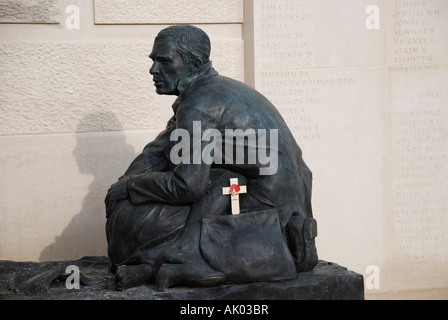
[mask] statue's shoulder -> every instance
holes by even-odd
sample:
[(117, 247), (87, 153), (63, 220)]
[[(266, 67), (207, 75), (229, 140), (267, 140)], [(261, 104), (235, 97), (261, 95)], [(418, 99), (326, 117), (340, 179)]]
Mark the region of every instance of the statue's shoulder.
[(232, 87), (234, 80), (220, 75), (216, 75), (201, 79), (193, 85), (185, 96), (182, 97), (179, 108), (177, 110), (177, 117), (184, 119), (196, 118), (200, 114), (202, 119), (213, 119), (218, 118), (228, 106), (232, 105), (235, 99)]
[[(194, 84), (189, 91), (183, 98), (179, 112), (185, 115), (195, 114), (199, 113), (207, 115), (211, 114), (211, 118), (217, 118), (226, 111), (239, 113), (243, 110), (248, 110), (254, 108), (261, 108), (260, 104), (264, 105), (268, 103), (261, 99), (261, 94), (251, 87), (241, 81), (220, 75), (215, 75), (202, 78)], [(253, 101), (257, 101), (260, 103), (253, 104)]]
[(228, 78), (218, 75), (204, 78), (196, 82), (184, 98), (185, 102), (189, 101), (195, 103), (217, 101), (223, 101), (231, 96), (232, 79)]
[(216, 75), (202, 79), (196, 84), (191, 92), (191, 96), (194, 98), (199, 97), (211, 99), (222, 102), (228, 100), (234, 100), (236, 97), (236, 93), (247, 92), (252, 92), (255, 90), (244, 83), (238, 80), (228, 77), (220, 75)]

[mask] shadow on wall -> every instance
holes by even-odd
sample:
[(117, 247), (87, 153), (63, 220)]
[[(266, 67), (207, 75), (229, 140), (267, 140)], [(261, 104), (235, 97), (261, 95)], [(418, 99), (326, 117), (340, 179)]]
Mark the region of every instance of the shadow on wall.
[[(81, 175), (93, 175), (93, 180), (90, 184), (88, 192), (82, 203), (82, 207), (79, 213), (74, 216), (60, 235), (56, 237), (54, 243), (48, 246), (41, 252), (39, 260), (43, 261), (75, 259), (87, 256), (107, 255), (107, 245), (105, 233), (105, 210), (104, 199), (108, 189), (125, 171), (132, 160), (136, 155), (133, 147), (127, 143), (120, 123), (114, 114), (110, 112), (100, 112), (87, 115), (78, 124), (76, 135), (76, 146), (73, 152)], [(103, 134), (88, 133), (89, 128), (94, 128)], [(75, 182), (69, 185), (77, 186)], [(72, 190), (76, 194), (79, 190)]]

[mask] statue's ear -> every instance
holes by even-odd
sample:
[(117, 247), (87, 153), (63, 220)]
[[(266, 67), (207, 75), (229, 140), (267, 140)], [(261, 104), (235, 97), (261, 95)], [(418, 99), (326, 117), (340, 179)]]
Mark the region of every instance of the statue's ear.
[(202, 67), (203, 64), (201, 60), (199, 59), (195, 59), (193, 63), (193, 69), (195, 72), (199, 71)]

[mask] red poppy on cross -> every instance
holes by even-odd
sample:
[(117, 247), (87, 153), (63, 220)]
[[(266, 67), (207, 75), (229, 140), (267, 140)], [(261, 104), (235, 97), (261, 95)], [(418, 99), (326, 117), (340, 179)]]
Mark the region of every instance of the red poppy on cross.
[(238, 183), (238, 178), (231, 178), (230, 181), (230, 187), (223, 187), (222, 189), (223, 195), (230, 195), (231, 197), (231, 201), (232, 215), (236, 215), (240, 213), (239, 198), (239, 194), (242, 193), (247, 193), (247, 189), (246, 186), (239, 186)]

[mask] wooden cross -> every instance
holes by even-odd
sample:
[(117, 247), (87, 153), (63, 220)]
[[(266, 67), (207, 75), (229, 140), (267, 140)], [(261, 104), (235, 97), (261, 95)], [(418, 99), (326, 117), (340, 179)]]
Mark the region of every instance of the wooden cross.
[(223, 187), (222, 189), (223, 195), (230, 195), (231, 197), (231, 201), (232, 215), (236, 215), (240, 213), (239, 198), (239, 194), (242, 193), (247, 193), (247, 189), (246, 186), (239, 186), (238, 183), (238, 178), (231, 178), (230, 181), (230, 187)]

